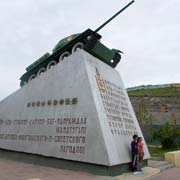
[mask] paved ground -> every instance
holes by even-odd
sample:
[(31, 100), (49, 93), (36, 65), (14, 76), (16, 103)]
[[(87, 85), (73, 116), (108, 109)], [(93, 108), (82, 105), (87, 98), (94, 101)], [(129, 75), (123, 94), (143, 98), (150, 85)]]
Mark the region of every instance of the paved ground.
[(8, 160), (0, 159), (0, 180), (97, 180), (97, 176), (92, 175), (87, 173), (80, 172), (67, 170), (63, 170), (55, 168), (46, 167), (37, 165), (30, 164), (19, 162), (12, 161)]
[(144, 167), (142, 170), (143, 173), (142, 174), (138, 174), (134, 175), (134, 174), (130, 172), (131, 173), (125, 173), (121, 175), (114, 177), (114, 180), (144, 180), (148, 179), (154, 175), (158, 174), (161, 172), (159, 171), (161, 170), (150, 167)]
[(180, 180), (180, 168), (170, 168), (172, 169), (168, 169), (153, 177), (147, 180)]
[[(180, 180), (180, 168), (172, 168), (165, 171), (159, 174), (154, 176), (149, 179), (150, 175), (152, 175), (155, 171), (153, 168), (147, 168), (143, 170), (143, 174), (141, 175), (134, 175), (131, 173), (127, 173), (120, 176), (112, 177), (106, 177), (93, 175), (83, 172), (73, 171), (47, 167), (36, 165), (19, 162), (8, 160), (0, 159), (0, 180), (122, 180), (141, 180), (145, 179), (152, 180)], [(156, 175), (158, 173), (156, 168), (156, 170)], [(152, 162), (150, 163), (154, 163), (156, 162)]]

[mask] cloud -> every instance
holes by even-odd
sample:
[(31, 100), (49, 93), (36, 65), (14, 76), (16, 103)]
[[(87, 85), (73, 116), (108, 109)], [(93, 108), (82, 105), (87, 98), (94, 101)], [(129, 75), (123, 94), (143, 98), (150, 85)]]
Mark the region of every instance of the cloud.
[[(0, 100), (19, 88), (19, 77), (25, 72), (25, 68), (47, 51), (51, 52), (55, 44), (62, 38), (74, 33), (81, 32), (89, 28), (95, 29), (126, 4), (130, 1), (127, 0), (123, 1), (99, 0), (75, 0), (45, 0), (7, 0), (1, 2), (0, 13), (0, 51), (1, 55), (0, 62), (0, 81), (1, 85), (0, 94)], [(120, 63), (116, 68), (121, 74), (126, 87), (142, 84), (157, 84), (173, 82), (178, 82), (180, 78), (179, 71), (179, 59), (180, 53), (179, 49), (180, 35), (180, 25), (179, 21), (180, 17), (179, 9), (180, 5), (180, 1), (176, 0), (166, 0), (162, 1), (152, 0), (150, 1), (138, 0), (124, 12), (105, 27), (99, 32), (102, 36), (102, 42), (109, 47), (119, 49), (125, 52)]]

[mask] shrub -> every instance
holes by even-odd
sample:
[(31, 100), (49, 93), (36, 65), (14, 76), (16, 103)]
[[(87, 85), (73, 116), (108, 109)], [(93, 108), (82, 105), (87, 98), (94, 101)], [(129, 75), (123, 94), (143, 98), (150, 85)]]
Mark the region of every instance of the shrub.
[(167, 148), (171, 148), (169, 147), (175, 146), (179, 147), (180, 143), (180, 128), (176, 127), (173, 127), (171, 126), (167, 123), (163, 125), (157, 130), (154, 130), (153, 135), (153, 139), (156, 139), (160, 141), (162, 146), (162, 148), (166, 149)]

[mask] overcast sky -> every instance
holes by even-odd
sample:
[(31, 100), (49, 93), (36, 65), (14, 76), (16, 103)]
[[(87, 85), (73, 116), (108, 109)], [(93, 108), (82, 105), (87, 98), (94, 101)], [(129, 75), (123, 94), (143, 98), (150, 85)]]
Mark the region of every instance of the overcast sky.
[[(116, 12), (130, 1), (126, 0), (0, 0), (0, 86), (0, 100), (12, 93), (19, 88), (19, 77), (25, 72), (25, 68), (41, 56), (46, 52), (51, 52), (55, 44), (62, 38), (78, 32), (82, 32), (88, 28), (95, 29)], [(180, 17), (180, 0), (138, 0), (125, 11), (99, 32), (102, 36), (101, 41), (110, 48), (114, 48), (122, 50), (124, 54), (121, 61), (116, 68), (120, 73), (126, 87), (130, 87), (145, 84), (158, 84), (180, 82)]]

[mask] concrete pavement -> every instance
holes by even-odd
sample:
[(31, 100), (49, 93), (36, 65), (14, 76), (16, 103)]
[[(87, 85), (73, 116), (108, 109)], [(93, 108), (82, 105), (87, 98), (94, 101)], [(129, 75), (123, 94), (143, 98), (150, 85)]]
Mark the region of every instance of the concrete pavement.
[(108, 176), (100, 176), (94, 175), (84, 172), (67, 170), (36, 165), (25, 163), (9, 160), (0, 159), (0, 180), (143, 180), (147, 179), (150, 180), (176, 180), (180, 179), (180, 168), (172, 168), (160, 173), (160, 170), (156, 168), (148, 167), (143, 168), (143, 174), (135, 175), (131, 173), (125, 173), (119, 176), (112, 177)]
[(0, 180), (111, 180), (111, 177), (104, 177), (93, 175), (83, 172), (66, 170), (62, 169), (48, 167), (37, 165), (8, 160), (0, 159)]
[(135, 175), (131, 173), (125, 173), (119, 176), (116, 176), (115, 179), (118, 180), (144, 180), (149, 178), (160, 173), (160, 170), (155, 168), (150, 167), (146, 167), (142, 169), (143, 172), (144, 173)]
[(159, 174), (156, 174), (158, 175), (151, 177), (153, 178), (147, 179), (150, 180), (180, 180), (180, 168), (178, 168), (174, 167), (176, 168), (171, 168), (164, 171)]

